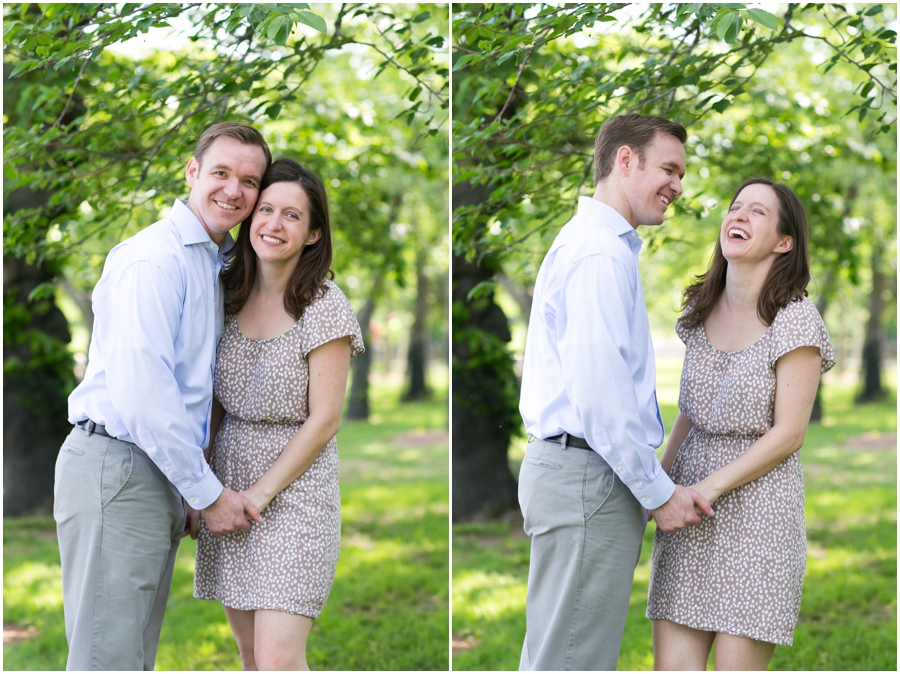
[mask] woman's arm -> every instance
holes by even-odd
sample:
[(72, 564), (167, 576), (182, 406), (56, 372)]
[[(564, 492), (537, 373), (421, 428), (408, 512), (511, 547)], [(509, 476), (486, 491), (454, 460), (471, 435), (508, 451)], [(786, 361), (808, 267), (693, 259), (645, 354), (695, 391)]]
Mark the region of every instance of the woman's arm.
[(776, 362), (776, 385), (774, 417), (774, 426), (756, 441), (739, 457), (693, 486), (711, 502), (715, 501), (721, 494), (745, 484), (766, 474), (787, 457), (802, 447), (819, 381), (822, 358), (817, 347), (802, 347), (785, 354)]
[(210, 437), (208, 446), (204, 450), (204, 454), (208, 464), (211, 459), (211, 455), (214, 445), (217, 433), (226, 413), (224, 407), (214, 396), (211, 410), (210, 431)]
[(349, 370), (351, 348), (349, 336), (328, 342), (310, 351), (308, 355), (309, 369), (309, 417), (285, 447), (274, 463), (244, 495), (262, 511), (274, 497), (306, 471), (339, 429)]
[(671, 474), (671, 468), (675, 458), (683, 443), (688, 434), (694, 425), (692, 421), (685, 417), (679, 412), (674, 423), (671, 431), (662, 457), (660, 461), (663, 469), (667, 474)]

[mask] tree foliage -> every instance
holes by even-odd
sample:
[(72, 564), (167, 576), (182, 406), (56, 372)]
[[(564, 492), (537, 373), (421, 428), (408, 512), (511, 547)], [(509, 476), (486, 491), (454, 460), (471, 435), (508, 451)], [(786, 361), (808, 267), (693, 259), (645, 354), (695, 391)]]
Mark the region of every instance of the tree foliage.
[[(647, 243), (641, 266), (649, 309), (669, 330), (677, 315), (680, 291), (693, 276), (705, 270), (727, 200), (743, 180), (760, 174), (788, 184), (800, 195), (810, 219), (814, 268), (812, 293), (835, 297), (845, 285), (862, 283), (873, 277), (871, 249), (879, 241), (892, 242), (896, 231), (896, 35), (892, 27), (896, 9), (887, 5), (787, 4), (776, 14), (737, 3), (656, 4), (588, 3), (562, 5), (498, 4), (454, 5), (453, 112), (454, 392), (463, 391), (462, 398), (511, 387), (512, 354), (497, 327), (477, 323), (484, 304), (495, 307), (494, 287), (501, 276), (528, 289), (558, 228), (574, 214), (577, 197), (592, 193), (592, 143), (604, 119), (629, 112), (663, 115), (688, 128), (688, 168), (683, 195), (670, 210), (664, 227), (641, 231)], [(493, 385), (485, 385), (484, 371), (471, 378), (472, 362), (493, 363)], [(514, 398), (510, 396), (503, 419), (516, 413)], [(889, 266), (889, 252), (878, 263)]]
[[(4, 5), (4, 269), (23, 274), (4, 274), (4, 300), (9, 311), (4, 322), (4, 368), (15, 375), (4, 382), (13, 398), (36, 372), (56, 367), (56, 388), (67, 394), (73, 383), (67, 331), (49, 334), (39, 318), (48, 307), (61, 319), (54, 302), (64, 285), (91, 322), (89, 292), (98, 279), (106, 253), (117, 243), (163, 216), (176, 198), (186, 196), (184, 168), (204, 127), (223, 120), (251, 123), (264, 134), (275, 156), (292, 156), (321, 175), (329, 193), (335, 239), (335, 266), (341, 286), (356, 305), (376, 292), (403, 307), (414, 303), (416, 250), (427, 249), (421, 271), (436, 280), (446, 273), (446, 260), (434, 251), (446, 245), (447, 161), (449, 101), (449, 18), (446, 4), (348, 4), (310, 8), (307, 4), (172, 3), (146, 4), (65, 3)], [(429, 316), (438, 331), (447, 329), (446, 312), (431, 306)]]

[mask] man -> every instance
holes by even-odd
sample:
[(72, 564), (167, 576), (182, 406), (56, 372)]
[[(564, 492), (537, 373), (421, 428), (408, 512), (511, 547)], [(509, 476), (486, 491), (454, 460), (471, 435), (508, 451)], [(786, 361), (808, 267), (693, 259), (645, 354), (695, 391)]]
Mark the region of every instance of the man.
[(204, 459), (203, 448), (208, 444), (215, 350), (223, 328), (223, 292), (217, 276), (233, 243), (229, 231), (251, 213), (272, 155), (259, 132), (248, 126), (224, 122), (207, 128), (185, 170), (190, 193), (187, 201), (176, 200), (170, 215), (112, 249), (93, 295), (95, 322), (85, 378), (69, 397), (69, 421), (76, 425), (62, 447), (56, 466), (54, 514), (57, 523), (61, 559), (69, 670), (152, 670), (178, 545), (186, 532), (196, 536), (196, 511), (200, 511), (208, 529), (216, 535), (250, 530), (249, 518), (261, 521), (258, 509), (242, 495), (223, 487)]
[(638, 266), (638, 255), (642, 242), (635, 229), (640, 225), (660, 225), (669, 206), (680, 194), (686, 164), (684, 127), (658, 117), (630, 114), (607, 120), (595, 141), (594, 198), (580, 197), (576, 216), (563, 227), (543, 261), (537, 279), (524, 360), (520, 409), (530, 440), (519, 478), (519, 499), (532, 544), (527, 596), (527, 630), (520, 663), (520, 670), (616, 670), (633, 577), (649, 510), (662, 531), (672, 531), (701, 522), (694, 506), (713, 516), (709, 502), (695, 490), (675, 485), (662, 470), (654, 450), (665, 436), (655, 394), (655, 365)]

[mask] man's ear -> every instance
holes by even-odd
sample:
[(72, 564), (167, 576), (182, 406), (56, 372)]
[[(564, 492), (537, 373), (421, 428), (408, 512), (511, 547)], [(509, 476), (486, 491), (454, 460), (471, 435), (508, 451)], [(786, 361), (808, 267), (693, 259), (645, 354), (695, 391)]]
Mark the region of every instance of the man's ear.
[(782, 254), (789, 252), (793, 249), (794, 242), (793, 237), (789, 236), (784, 236), (775, 247), (774, 252)]
[(185, 177), (190, 187), (193, 188), (197, 178), (200, 168), (200, 164), (196, 157), (191, 157), (185, 171)]
[(636, 156), (632, 149), (628, 146), (621, 146), (617, 151), (615, 159), (615, 166), (623, 176), (627, 176), (635, 166)]

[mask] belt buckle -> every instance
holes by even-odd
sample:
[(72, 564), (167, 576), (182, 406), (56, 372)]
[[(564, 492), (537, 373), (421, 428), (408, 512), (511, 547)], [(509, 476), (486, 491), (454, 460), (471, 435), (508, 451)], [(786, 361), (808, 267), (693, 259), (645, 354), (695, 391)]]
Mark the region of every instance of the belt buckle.
[(89, 419), (88, 420), (84, 427), (86, 431), (88, 436), (91, 436), (94, 432), (97, 424), (93, 420)]

